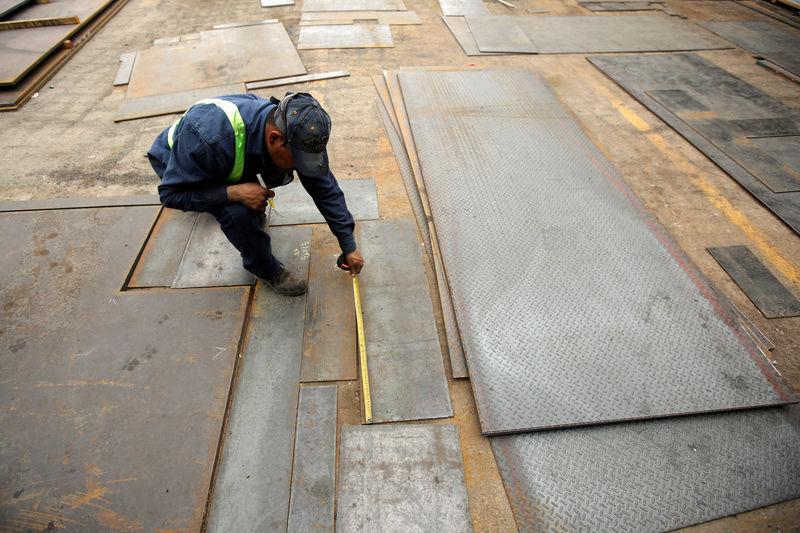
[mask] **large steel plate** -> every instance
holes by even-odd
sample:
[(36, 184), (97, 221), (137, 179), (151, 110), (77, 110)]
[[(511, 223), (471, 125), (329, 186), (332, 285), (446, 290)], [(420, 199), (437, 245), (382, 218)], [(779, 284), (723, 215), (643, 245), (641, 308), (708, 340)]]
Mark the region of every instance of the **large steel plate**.
[(549, 531), (666, 531), (742, 512), (800, 496), (800, 418), (796, 405), (736, 412), (531, 433), (490, 438), (520, 532)]
[(711, 21), (700, 24), (705, 28), (743, 48), (775, 63), (796, 75), (800, 75), (800, 37), (795, 34), (783, 30), (780, 26), (764, 21), (748, 20), (750, 21)]
[(0, 271), (0, 343), (0, 396), (5, 407), (0, 414), (0, 483), (5, 495), (0, 503), (0, 524), (9, 531), (65, 529), (69, 531), (150, 530), (200, 530), (248, 296), (243, 288), (171, 292), (119, 291), (159, 208), (155, 207), (116, 207), (0, 214), (0, 245), (4, 251)]
[(714, 297), (707, 284), (638, 201), (600, 151), (532, 73), (512, 71), (445, 72), (408, 72), (399, 73), (470, 371), (483, 432), (491, 434), (780, 404), (796, 400), (755, 346)]
[(656, 55), (622, 56), (592, 56), (588, 60), (705, 154), (796, 232), (800, 233), (800, 192), (776, 193), (754, 176), (731, 156), (664, 105), (649, 95), (648, 91), (682, 90), (690, 93), (700, 100), (709, 110), (730, 121), (781, 117), (797, 121), (798, 113), (763, 92), (695, 54), (662, 54)]

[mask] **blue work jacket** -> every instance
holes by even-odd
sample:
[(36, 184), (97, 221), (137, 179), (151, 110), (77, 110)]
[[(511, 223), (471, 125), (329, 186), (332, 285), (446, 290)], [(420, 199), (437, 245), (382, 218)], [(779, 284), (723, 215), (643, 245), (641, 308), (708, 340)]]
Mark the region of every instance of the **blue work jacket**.
[[(225, 112), (216, 105), (193, 106), (182, 118), (175, 129), (172, 149), (168, 143), (168, 128), (157, 137), (147, 154), (161, 181), (158, 189), (161, 202), (164, 206), (185, 211), (212, 211), (228, 203), (226, 187), (235, 183), (258, 182), (256, 174), (260, 174), (269, 188), (285, 185), (293, 180), (292, 170), (283, 170), (272, 162), (265, 145), (265, 127), (267, 115), (276, 105), (251, 93), (218, 97), (236, 104), (246, 128), (245, 160), (241, 179), (235, 182), (225, 181), (234, 165), (235, 152), (233, 127)], [(353, 236), (354, 220), (347, 208), (344, 196), (333, 174), (330, 170), (326, 176), (311, 177), (298, 174), (301, 183), (312, 199), (339, 242), (342, 252), (349, 253), (357, 248)]]

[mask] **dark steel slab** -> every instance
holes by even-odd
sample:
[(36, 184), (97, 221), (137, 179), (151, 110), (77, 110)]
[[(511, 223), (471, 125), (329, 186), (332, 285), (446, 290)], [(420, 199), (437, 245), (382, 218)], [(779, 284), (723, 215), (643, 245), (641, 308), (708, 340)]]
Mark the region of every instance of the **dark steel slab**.
[(334, 516), (337, 419), (337, 385), (326, 385), (324, 386), (305, 386), (300, 388), (290, 504), (287, 532), (333, 531)]
[(533, 73), (521, 71), (474, 71), (470, 72), (399, 72), (401, 83), (429, 197), (484, 433), (511, 432), (787, 403), (795, 400), (753, 343), (714, 298), (704, 279), (642, 206), (598, 149)]
[(323, 381), (354, 380), (358, 378), (356, 369), (357, 347), (353, 289), (350, 276), (336, 266), (336, 261), (341, 252), (338, 242), (327, 227), (319, 225), (313, 228), (313, 233), (310, 262), (309, 289), (307, 295), (305, 317), (306, 330), (303, 343), (303, 357), (301, 369), (301, 382)]
[(130, 288), (170, 287), (175, 279), (187, 244), (198, 217), (198, 213), (165, 208), (161, 212), (143, 250), (128, 284)]
[(765, 21), (754, 21), (711, 21), (700, 24), (705, 28), (752, 53), (765, 58), (791, 72), (796, 76), (800, 76), (800, 36), (790, 33), (779, 26)]
[(520, 531), (667, 531), (746, 511), (800, 496), (800, 418), (796, 405), (745, 411), (533, 433), (490, 438), (492, 446)]
[(748, 297), (761, 311), (768, 318), (774, 318), (800, 316), (800, 302), (767, 268), (746, 246), (727, 246), (706, 248)]
[[(697, 99), (704, 95), (678, 89), (646, 91), (646, 94), (661, 104), (711, 142), (767, 186), (774, 192), (800, 192), (800, 166), (796, 157), (786, 150), (774, 150), (770, 153), (752, 140), (756, 137), (781, 135), (800, 136), (800, 113), (788, 111), (787, 116), (777, 117), (745, 119), (730, 119), (726, 117), (749, 115), (742, 106), (745, 101), (733, 102), (722, 98), (715, 100), (711, 109)], [(747, 104), (752, 104), (752, 100), (746, 100)]]
[(0, 214), (0, 246), (4, 251), (0, 273), (0, 344), (0, 395), (5, 406), (0, 415), (3, 437), (0, 443), (0, 479), (5, 495), (0, 502), (0, 523), (11, 531), (61, 529), (73, 531), (182, 529), (196, 531), (200, 529), (247, 299), (244, 289), (170, 292), (118, 292), (157, 213), (156, 207), (132, 207)]
[[(274, 200), (275, 208), (270, 214), (270, 226), (276, 226), (321, 223), (325, 223), (324, 219), (310, 196), (305, 190), (300, 182), (296, 180), (288, 185), (276, 188)], [(379, 218), (377, 195), (374, 178), (338, 179), (339, 186), (345, 196), (347, 206), (355, 220), (369, 220)]]
[[(219, 466), (217, 470), (209, 513), (208, 532), (238, 532), (286, 531), (289, 509), (290, 487), (298, 400), (305, 297), (281, 297), (259, 282), (251, 309), (245, 348), (242, 355)], [(311, 237), (311, 228), (275, 228), (273, 236), (275, 254), (298, 276), (305, 278), (308, 272), (308, 248)]]
[(438, 290), (447, 340), (447, 348), (451, 365), (451, 372), (454, 378), (468, 378), (468, 373), (455, 317), (455, 313), (439, 255), (433, 251), (428, 221), (423, 205), (419, 190), (414, 179), (411, 164), (399, 134), (394, 127), (388, 112), (378, 100), (379, 112), (396, 158), (401, 175), (405, 185), (415, 218), (428, 254), (432, 256), (436, 273)]
[(472, 531), (458, 431), (456, 424), (417, 425), (413, 424), (394, 426), (346, 426), (342, 428), (336, 531), (343, 533), (362, 531), (427, 531), (463, 533)]
[(720, 118), (731, 119), (741, 119), (782, 117), (795, 120), (798, 113), (699, 56), (692, 54), (665, 54), (644, 56), (610, 56), (590, 57), (588, 60), (705, 154), (795, 231), (800, 233), (800, 192), (775, 193), (723, 151), (660, 103), (647, 94), (648, 91), (665, 90), (682, 90), (690, 93), (694, 96), (703, 95), (700, 101), (714, 113), (724, 113)]
[(417, 420), (449, 417), (453, 415), (438, 337), (420, 247), (413, 221), (402, 220), (364, 221), (357, 226), (356, 239), (363, 256), (368, 259), (368, 265), (359, 276), (373, 414), (373, 420), (379, 422)]

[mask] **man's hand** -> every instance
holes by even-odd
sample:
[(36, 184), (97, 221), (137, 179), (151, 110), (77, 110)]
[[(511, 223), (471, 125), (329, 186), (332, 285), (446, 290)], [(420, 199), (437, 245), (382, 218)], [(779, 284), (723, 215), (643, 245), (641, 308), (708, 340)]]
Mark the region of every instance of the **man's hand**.
[(351, 276), (355, 276), (359, 274), (364, 265), (364, 261), (361, 255), (357, 250), (345, 255), (345, 264), (349, 266), (349, 272)]
[(268, 199), (275, 196), (274, 191), (267, 189), (256, 183), (241, 183), (243, 184), (232, 185), (227, 187), (227, 193), (228, 201), (241, 203), (247, 207), (257, 211), (264, 212), (268, 204)]

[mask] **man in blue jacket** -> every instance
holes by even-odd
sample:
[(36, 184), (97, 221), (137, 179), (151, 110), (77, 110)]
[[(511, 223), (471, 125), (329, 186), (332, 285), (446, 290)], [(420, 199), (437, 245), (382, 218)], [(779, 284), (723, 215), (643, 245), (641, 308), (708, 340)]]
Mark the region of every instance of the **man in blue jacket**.
[(306, 293), (307, 283), (289, 271), (272, 255), (269, 236), (261, 227), (260, 221), (275, 187), (288, 184), (296, 170), (302, 185), (310, 195), (338, 241), (352, 276), (358, 274), (364, 264), (353, 237), (354, 220), (347, 208), (344, 196), (329, 168), (326, 149), (331, 127), (330, 117), (313, 97), (306, 93), (287, 93), (284, 98), (266, 100), (251, 94), (231, 95), (201, 101), (195, 104), (176, 122), (158, 136), (148, 152), (150, 163), (162, 181), (158, 188), (161, 201), (164, 206), (185, 211), (209, 212), (216, 218), (228, 239), (241, 252), (244, 267), (280, 294), (293, 296)]

